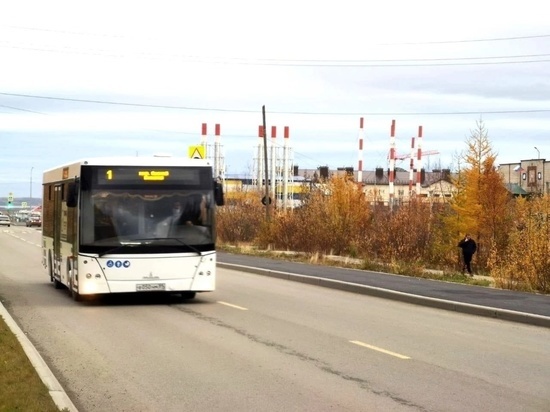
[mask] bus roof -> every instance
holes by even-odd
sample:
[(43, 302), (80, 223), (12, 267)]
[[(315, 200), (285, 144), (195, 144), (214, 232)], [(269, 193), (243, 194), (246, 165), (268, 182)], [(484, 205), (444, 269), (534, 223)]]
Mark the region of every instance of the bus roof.
[(68, 168), (68, 176), (72, 178), (76, 176), (80, 176), (80, 166), (85, 165), (110, 166), (132, 166), (155, 167), (167, 167), (188, 166), (207, 167), (211, 166), (210, 161), (205, 159), (194, 159), (186, 157), (152, 156), (134, 157), (101, 157), (85, 158), (69, 163), (68, 163), (43, 171), (43, 183), (63, 180), (63, 170)]

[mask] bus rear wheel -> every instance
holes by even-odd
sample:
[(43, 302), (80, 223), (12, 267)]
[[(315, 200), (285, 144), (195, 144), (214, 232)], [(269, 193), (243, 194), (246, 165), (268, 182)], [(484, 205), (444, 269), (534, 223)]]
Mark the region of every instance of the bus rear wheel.
[(54, 278), (53, 281), (55, 290), (56, 289), (61, 289), (63, 287), (62, 283), (58, 281), (58, 280)]

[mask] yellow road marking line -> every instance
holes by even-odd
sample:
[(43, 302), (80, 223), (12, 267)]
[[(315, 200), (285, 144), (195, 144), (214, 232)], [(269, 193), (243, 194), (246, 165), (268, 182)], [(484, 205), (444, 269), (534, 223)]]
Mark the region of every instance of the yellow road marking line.
[(364, 343), (360, 341), (353, 341), (353, 340), (348, 342), (364, 347), (383, 353), (402, 359), (410, 359), (410, 357), (403, 355), (390, 351), (371, 345)]
[(243, 307), (232, 304), (226, 302), (220, 301), (217, 302), (219, 303), (236, 309), (243, 310), (248, 310), (248, 309)]

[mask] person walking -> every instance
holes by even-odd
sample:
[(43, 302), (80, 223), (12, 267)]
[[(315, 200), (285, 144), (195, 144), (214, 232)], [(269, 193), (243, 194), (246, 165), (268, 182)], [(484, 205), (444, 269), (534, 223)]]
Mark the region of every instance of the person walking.
[(471, 237), (469, 234), (466, 234), (464, 238), (458, 243), (458, 247), (462, 249), (463, 262), (462, 273), (468, 272), (469, 276), (473, 277), (472, 269), (471, 268), (471, 264), (472, 258), (477, 249), (477, 245), (475, 241)]

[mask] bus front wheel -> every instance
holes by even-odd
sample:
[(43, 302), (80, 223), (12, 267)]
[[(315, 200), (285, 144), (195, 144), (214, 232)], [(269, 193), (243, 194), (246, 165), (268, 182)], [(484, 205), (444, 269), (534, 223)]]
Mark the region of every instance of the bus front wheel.
[(71, 296), (73, 299), (73, 300), (78, 302), (82, 300), (82, 298), (78, 291), (75, 291), (74, 286), (74, 275), (71, 271), (70, 277), (69, 288)]

